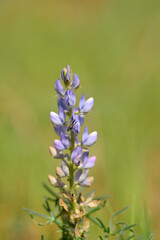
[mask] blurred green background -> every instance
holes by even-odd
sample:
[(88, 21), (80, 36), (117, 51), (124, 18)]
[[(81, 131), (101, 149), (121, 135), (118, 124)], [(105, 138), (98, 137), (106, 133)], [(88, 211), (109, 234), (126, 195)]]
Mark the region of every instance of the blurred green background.
[[(98, 143), (92, 147), (92, 153), (97, 155), (96, 167), (92, 170), (95, 180), (93, 187), (97, 189), (97, 194), (111, 194), (110, 202), (115, 211), (129, 204), (131, 208), (124, 217), (130, 221), (138, 222), (138, 232), (143, 233), (148, 229), (143, 208), (147, 205), (147, 210), (152, 220), (152, 224), (157, 240), (160, 235), (160, 193), (159, 189), (160, 183), (160, 89), (160, 0), (127, 0), (69, 1), (34, 0), (22, 1), (0, 0), (0, 171), (0, 214), (1, 218), (0, 231), (0, 239), (4, 240), (39, 239), (42, 232), (48, 240), (60, 237), (55, 226), (38, 227), (22, 210), (23, 206), (42, 212), (42, 198), (46, 193), (41, 184), (43, 181), (47, 182), (47, 174), (53, 174), (58, 161), (51, 158), (48, 149), (56, 136), (49, 119), (49, 111), (57, 111), (56, 96), (54, 90), (54, 82), (59, 77), (61, 69), (68, 63), (79, 76), (82, 86), (79, 90), (78, 96), (85, 92), (87, 98), (93, 96), (95, 100), (95, 105), (92, 113), (87, 116), (86, 122), (89, 126), (89, 131), (98, 130)], [(92, 232), (89, 239), (95, 239), (99, 232), (97, 228), (91, 227)], [(100, 214), (104, 220), (107, 209)]]

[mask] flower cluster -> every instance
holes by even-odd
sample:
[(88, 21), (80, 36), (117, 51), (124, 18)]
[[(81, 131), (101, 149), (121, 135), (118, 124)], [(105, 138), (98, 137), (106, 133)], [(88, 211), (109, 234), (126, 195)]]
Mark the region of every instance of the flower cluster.
[[(97, 197), (94, 197), (94, 191), (83, 195), (83, 188), (90, 187), (94, 179), (92, 176), (89, 176), (89, 169), (95, 165), (96, 158), (95, 156), (89, 157), (89, 148), (97, 141), (97, 132), (88, 133), (88, 127), (84, 126), (83, 131), (80, 138), (80, 131), (84, 121), (85, 115), (92, 110), (94, 104), (94, 100), (92, 97), (85, 101), (85, 95), (83, 94), (79, 102), (78, 107), (75, 106), (76, 100), (75, 91), (79, 88), (80, 82), (78, 75), (72, 72), (71, 68), (68, 66), (61, 71), (61, 81), (59, 78), (55, 83), (55, 89), (58, 95), (58, 113), (52, 112), (50, 114), (50, 119), (58, 136), (53, 145), (49, 147), (52, 156), (60, 161), (60, 166), (56, 166), (56, 176), (48, 175), (49, 181), (52, 186), (59, 189), (59, 193), (58, 193), (51, 189), (46, 184), (42, 184), (45, 188), (53, 197), (48, 197), (44, 196), (44, 202), (43, 206), (48, 215), (38, 213), (27, 208), (23, 208), (32, 218), (39, 217), (45, 219), (45, 223), (34, 221), (39, 225), (43, 225), (56, 223), (62, 234), (61, 240), (67, 240), (86, 239), (90, 224), (90, 221), (99, 227), (103, 230), (104, 238), (100, 235), (98, 239), (121, 239), (128, 240), (135, 237), (134, 228), (136, 224), (129, 225), (123, 221), (114, 220), (113, 218), (124, 212), (129, 207), (126, 207), (115, 213), (110, 216), (107, 226), (97, 217), (96, 218), (92, 217), (92, 214), (106, 206), (106, 202), (109, 196), (105, 195)], [(52, 206), (49, 204), (54, 204), (54, 211), (52, 211)], [(44, 240), (44, 236), (42, 235), (40, 240)], [(110, 206), (108, 205), (109, 213), (110, 211)], [(152, 235), (147, 239), (152, 239)]]
[(51, 155), (56, 158), (61, 160), (61, 166), (56, 167), (56, 177), (49, 175), (48, 177), (51, 184), (55, 187), (60, 188), (61, 196), (59, 203), (63, 210), (63, 216), (66, 222), (71, 222), (74, 226), (73, 235), (83, 236), (86, 229), (86, 225), (88, 225), (88, 219), (85, 219), (85, 207), (94, 207), (98, 206), (99, 202), (98, 200), (94, 200), (92, 196), (85, 200), (80, 191), (80, 187), (90, 187), (94, 179), (92, 176), (89, 176), (89, 169), (95, 165), (96, 160), (96, 156), (89, 157), (89, 148), (97, 141), (97, 132), (88, 133), (88, 126), (85, 127), (82, 134), (82, 139), (79, 139), (79, 135), (82, 125), (84, 125), (84, 121), (85, 115), (91, 111), (94, 104), (94, 100), (92, 97), (86, 100), (84, 93), (80, 99), (78, 107), (75, 106), (76, 100), (75, 92), (78, 88), (80, 84), (80, 80), (77, 74), (72, 72), (71, 68), (68, 64), (67, 67), (62, 69), (61, 74), (61, 81), (59, 78), (55, 83), (55, 90), (58, 95), (58, 113), (50, 112), (50, 119), (53, 124), (55, 131), (59, 137), (59, 139), (54, 140), (54, 146), (49, 147)]

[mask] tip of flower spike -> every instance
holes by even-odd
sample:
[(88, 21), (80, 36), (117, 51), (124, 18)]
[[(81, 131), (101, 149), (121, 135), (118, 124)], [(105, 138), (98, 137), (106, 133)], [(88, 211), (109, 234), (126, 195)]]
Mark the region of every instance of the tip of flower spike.
[(71, 85), (70, 84), (71, 75), (70, 77), (71, 72), (71, 69), (69, 65), (67, 65), (67, 68), (63, 68), (61, 72), (61, 77), (65, 85), (67, 86)]

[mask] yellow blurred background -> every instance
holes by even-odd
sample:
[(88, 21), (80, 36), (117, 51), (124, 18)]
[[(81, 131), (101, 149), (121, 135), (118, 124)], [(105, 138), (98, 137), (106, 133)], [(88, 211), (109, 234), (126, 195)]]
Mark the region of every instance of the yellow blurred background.
[[(48, 149), (56, 137), (49, 119), (49, 111), (57, 111), (57, 104), (54, 89), (54, 82), (59, 77), (61, 69), (68, 63), (79, 76), (81, 81), (81, 87), (78, 91), (78, 97), (85, 91), (87, 99), (92, 96), (96, 99), (92, 113), (87, 116), (86, 123), (89, 127), (89, 131), (98, 130), (98, 141), (92, 148), (92, 153), (97, 155), (96, 165), (92, 171), (95, 181), (93, 186), (98, 194), (111, 194), (110, 202), (115, 211), (127, 205), (132, 206), (125, 217), (129, 220), (137, 222), (140, 235), (147, 229), (143, 208), (147, 205), (147, 211), (152, 221), (153, 230), (158, 240), (160, 234), (160, 173), (160, 34), (160, 0), (118, 0), (80, 1), (74, 0), (50, 1), (34, 0), (22, 1), (0, 0), (0, 167), (1, 171), (0, 178), (0, 240), (26, 240), (39, 239), (42, 232), (48, 240), (61, 238), (54, 224), (50, 226), (42, 227), (36, 226), (22, 209), (23, 206), (43, 213), (42, 205), (43, 197), (46, 193), (42, 186), (41, 182), (47, 182), (47, 174), (54, 174), (55, 168), (60, 162), (51, 158)], [(91, 226), (90, 239), (95, 239), (100, 230)], [(101, 217), (105, 219), (107, 210), (102, 210)]]

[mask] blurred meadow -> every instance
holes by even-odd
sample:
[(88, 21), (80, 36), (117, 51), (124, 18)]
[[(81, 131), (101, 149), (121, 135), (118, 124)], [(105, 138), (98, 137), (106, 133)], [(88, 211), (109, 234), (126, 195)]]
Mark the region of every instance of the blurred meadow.
[[(152, 228), (156, 235), (155, 239), (159, 239), (160, 233), (160, 112), (160, 0), (125, 0), (51, 1), (34, 0), (22, 1), (0, 0), (0, 170), (0, 214), (1, 218), (0, 231), (0, 240), (26, 240), (39, 239), (42, 232), (48, 240), (60, 238), (55, 225), (40, 227), (35, 224), (21, 208), (26, 207), (43, 213), (42, 205), (43, 196), (47, 194), (41, 183), (48, 182), (48, 174), (54, 174), (58, 161), (53, 159), (49, 153), (48, 146), (52, 144), (56, 136), (49, 118), (49, 111), (57, 111), (56, 95), (54, 91), (54, 82), (59, 77), (61, 69), (68, 63), (79, 76), (81, 81), (81, 87), (78, 94), (86, 93), (86, 99), (92, 96), (96, 99), (93, 111), (86, 117), (89, 128), (89, 132), (98, 130), (98, 140), (92, 149), (92, 153), (97, 155), (96, 167), (91, 171), (95, 179), (93, 186), (96, 190), (96, 194), (111, 194), (110, 203), (115, 211), (129, 204), (131, 208), (123, 215), (130, 223), (137, 222), (137, 231), (141, 234), (147, 234)], [(89, 239), (96, 239), (100, 229), (92, 227)], [(99, 213), (106, 222), (107, 208)]]

